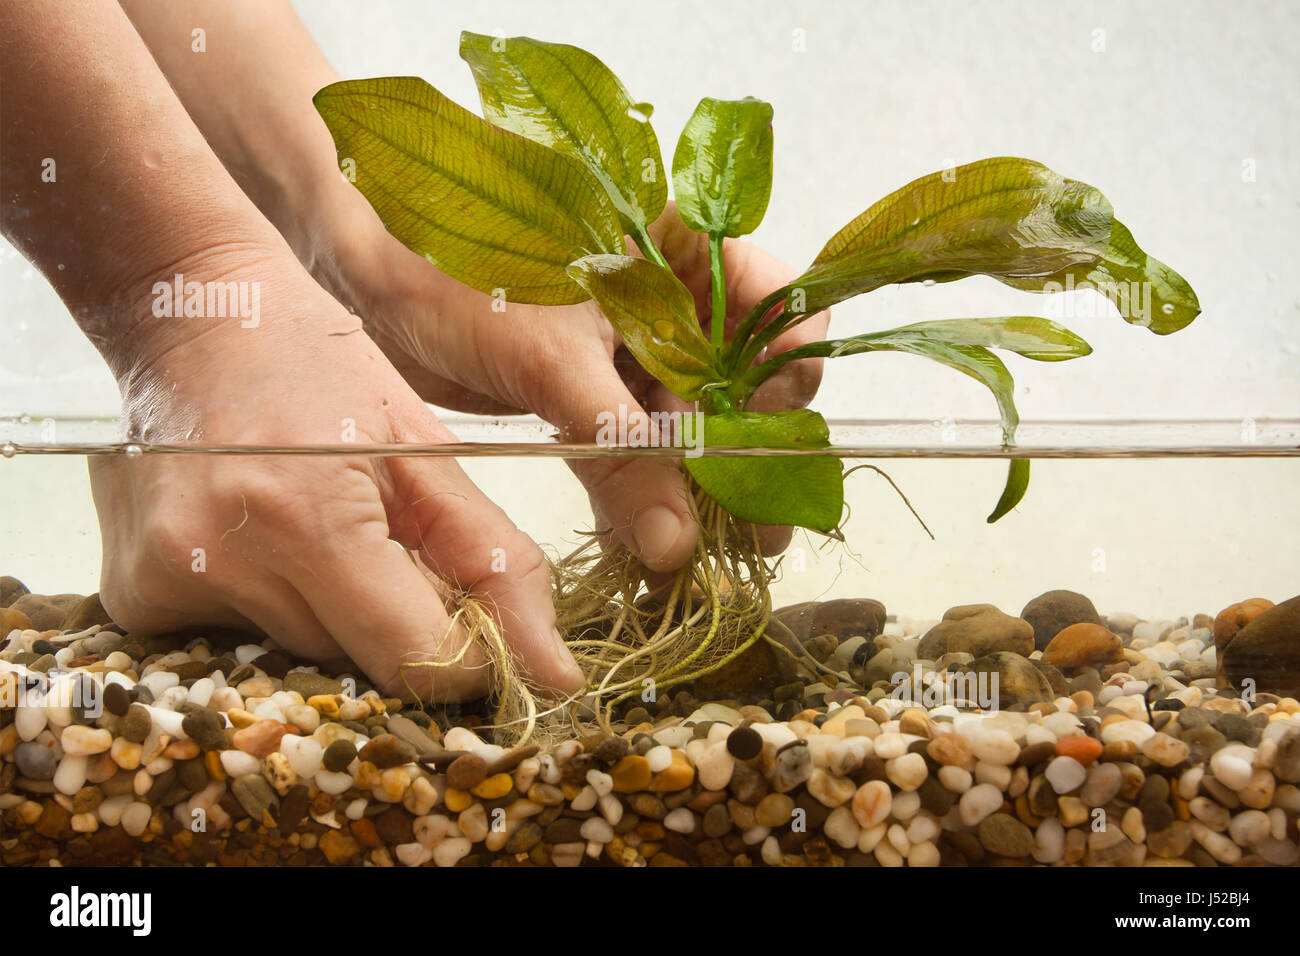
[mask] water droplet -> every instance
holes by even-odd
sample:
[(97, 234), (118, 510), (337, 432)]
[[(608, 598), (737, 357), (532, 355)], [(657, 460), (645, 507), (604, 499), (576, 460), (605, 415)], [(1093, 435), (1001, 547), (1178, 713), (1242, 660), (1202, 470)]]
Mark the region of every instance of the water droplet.
[(628, 106), (627, 115), (635, 121), (644, 123), (649, 121), (653, 111), (653, 106), (648, 103), (638, 103)]
[(1175, 310), (1175, 306), (1170, 303), (1165, 303), (1162, 307), (1162, 312), (1167, 315), (1172, 314)]
[(12, 458), (16, 453), (16, 447), (14, 443), (10, 441), (5, 441), (0, 447), (0, 454), (5, 458)]
[(923, 279), (922, 285), (926, 287), (931, 287), (937, 284), (934, 279)]
[(143, 452), (143, 450), (139, 444), (128, 444), (123, 447), (123, 453), (129, 458), (137, 458), (141, 456)]

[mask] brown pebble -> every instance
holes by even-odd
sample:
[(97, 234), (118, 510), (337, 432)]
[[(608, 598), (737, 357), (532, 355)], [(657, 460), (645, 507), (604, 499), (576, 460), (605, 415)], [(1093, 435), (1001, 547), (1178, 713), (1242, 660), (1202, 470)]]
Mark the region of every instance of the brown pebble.
[(759, 755), (763, 747), (763, 737), (750, 726), (742, 726), (734, 729), (728, 735), (726, 741), (727, 750), (733, 757), (739, 760), (750, 760)]
[(481, 757), (472, 753), (465, 753), (454, 760), (446, 770), (447, 782), (449, 786), (457, 790), (468, 791), (483, 781), (487, 776), (487, 762)]

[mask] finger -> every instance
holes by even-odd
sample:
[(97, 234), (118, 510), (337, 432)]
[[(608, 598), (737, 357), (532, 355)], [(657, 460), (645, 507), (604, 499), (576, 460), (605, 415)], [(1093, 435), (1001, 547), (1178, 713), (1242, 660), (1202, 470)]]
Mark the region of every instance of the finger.
[(267, 575), (258, 580), (246, 582), (227, 599), (231, 607), (259, 630), (272, 638), (281, 646), (295, 654), (316, 662), (334, 661), (347, 657), (346, 653), (316, 616), (307, 602), (290, 583), (277, 575)]
[(469, 636), (459, 624), (453, 625), (439, 595), (400, 547), (390, 539), (374, 477), (362, 466), (347, 465), (335, 478), (332, 490), (316, 475), (311, 491), (318, 505), (311, 513), (293, 512), (290, 519), (268, 527), (278, 541), (275, 571), (300, 594), (321, 623), (376, 685), (391, 693), (459, 700), (483, 695), (489, 685), (485, 658), (476, 647), (468, 648), (458, 668), (406, 667), (402, 664), (446, 662), (464, 649)]
[[(806, 407), (815, 396), (822, 380), (824, 361), (818, 357), (790, 362), (758, 388), (751, 399), (749, 408), (756, 411), (771, 411)], [(778, 336), (763, 352), (758, 359), (759, 363), (800, 346), (825, 339), (830, 317), (829, 311), (823, 311), (812, 316)]]
[[(573, 460), (568, 463), (587, 489), (594, 510), (608, 522), (606, 526), (652, 570), (667, 571), (681, 567), (692, 555), (697, 534), (681, 467), (675, 459), (627, 456)], [(559, 426), (567, 439), (605, 445), (643, 443), (653, 446), (670, 445), (675, 441), (673, 421), (665, 416), (651, 417), (625, 385), (608, 356), (594, 350), (585, 357), (550, 365), (543, 372), (550, 384), (536, 391), (543, 396), (539, 410), (543, 417)]]
[(390, 510), (394, 539), (418, 552), (430, 570), (453, 587), (471, 591), (497, 619), (504, 638), (536, 682), (566, 694), (580, 690), (584, 681), (581, 673), (556, 629), (549, 568), (539, 547), (470, 481), (456, 462), (401, 458), (391, 465), (398, 505)]

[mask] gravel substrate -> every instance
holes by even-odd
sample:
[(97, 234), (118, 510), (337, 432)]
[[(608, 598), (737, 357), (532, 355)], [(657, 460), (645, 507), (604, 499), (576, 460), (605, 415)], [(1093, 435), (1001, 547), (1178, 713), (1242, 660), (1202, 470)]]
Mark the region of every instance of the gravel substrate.
[[(815, 675), (766, 645), (692, 689), (638, 704), (622, 714), (614, 735), (567, 739), (548, 750), (497, 747), (474, 732), (475, 715), (413, 710), (355, 680), (325, 677), (266, 643), (233, 643), (221, 633), (141, 640), (117, 632), (93, 595), (31, 596), (14, 578), (0, 578), (0, 862), (6, 865), (169, 864), (223, 865), (888, 866), (991, 865), (1295, 865), (1300, 857), (1300, 715), (1292, 650), (1258, 652), (1258, 634), (1292, 647), (1299, 598), (1277, 605), (1256, 598), (1192, 620), (1144, 621), (1128, 613), (1101, 618), (1083, 595), (1048, 591), (1014, 617), (986, 605), (952, 608), (940, 622), (893, 618), (875, 601), (834, 601), (783, 608), (773, 626), (776, 638), (818, 664)], [(1240, 640), (1254, 685), (1243, 698), (1231, 647)]]

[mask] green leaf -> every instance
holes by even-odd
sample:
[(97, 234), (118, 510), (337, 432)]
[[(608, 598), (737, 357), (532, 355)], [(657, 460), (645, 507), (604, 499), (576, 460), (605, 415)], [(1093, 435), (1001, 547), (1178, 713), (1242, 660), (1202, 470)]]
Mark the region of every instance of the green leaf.
[(617, 77), (597, 57), (576, 47), (520, 37), (506, 39), (462, 31), (459, 54), (469, 64), (478, 88), (485, 117), (495, 124), (580, 160), (598, 179), (621, 216), (625, 231), (635, 233), (659, 216), (667, 201), (667, 180), (657, 139), (649, 121), (650, 105), (635, 102)]
[(1091, 354), (1091, 348), (1084, 340), (1068, 329), (1048, 319), (1030, 316), (1016, 316), (1003, 318), (973, 318), (922, 322), (882, 332), (866, 333), (841, 339), (813, 342), (791, 349), (751, 370), (745, 375), (743, 393), (749, 395), (764, 381), (789, 362), (809, 358), (832, 358), (885, 349), (912, 350), (899, 343), (914, 341), (951, 346), (973, 346), (1005, 349), (1038, 361), (1062, 361)]
[(1008, 473), (1003, 492), (994, 510), (986, 519), (989, 524), (994, 523), (1014, 508), (1023, 499), (1028, 487), (1030, 471), (1030, 459), (1010, 459)]
[(1117, 220), (1113, 220), (1108, 246), (1100, 262), (1073, 266), (1045, 278), (1002, 278), (1004, 282), (1017, 288), (1037, 292), (1057, 292), (1086, 287), (1089, 282), (1109, 298), (1126, 321), (1149, 329), (1155, 334), (1166, 335), (1186, 327), (1201, 313), (1196, 293), (1183, 277), (1163, 263), (1149, 256), (1140, 248), (1129, 230)]
[(627, 348), (646, 370), (675, 394), (687, 401), (698, 401), (706, 385), (719, 380), (714, 368), (712, 349), (703, 335), (695, 312), (693, 296), (672, 272), (644, 259), (618, 255), (594, 255), (579, 259), (570, 265), (568, 273), (572, 280), (591, 295), (619, 334)]
[(827, 243), (809, 270), (790, 285), (806, 299), (797, 311), (814, 313), (850, 297), (888, 284), (928, 280), (949, 281), (978, 273), (998, 277), (1028, 277), (1050, 275), (1081, 263), (1096, 264), (1104, 254), (1111, 231), (1112, 213), (1110, 204), (1096, 188), (1060, 176), (1041, 164), (1018, 158), (993, 158), (923, 177), (884, 198), (843, 228)]
[(624, 251), (623, 233), (614, 207), (594, 177), (577, 161), (496, 126), (464, 110), (418, 77), (391, 77), (334, 83), (318, 92), (312, 100), (334, 137), (341, 158), (355, 164), (355, 183), (394, 236), (450, 276), (484, 292), (502, 292), (510, 301), (557, 305), (584, 301), (585, 295), (566, 275), (567, 264), (584, 255)]
[[(833, 531), (839, 524), (843, 510), (843, 483), (841, 463), (835, 456), (803, 455), (799, 456), (701, 457), (683, 459), (686, 469), (708, 494), (734, 516), (756, 524), (801, 526), (824, 532)], [(753, 448), (818, 449), (830, 447), (829, 430), (822, 416), (805, 409), (770, 413), (731, 412), (705, 416), (703, 423), (704, 446)]]
[(688, 228), (714, 236), (738, 237), (754, 231), (763, 219), (771, 190), (773, 137), (771, 126), (773, 111), (770, 104), (753, 98), (731, 101), (706, 98), (700, 102), (681, 135), (673, 159), (674, 191), (679, 213)]

